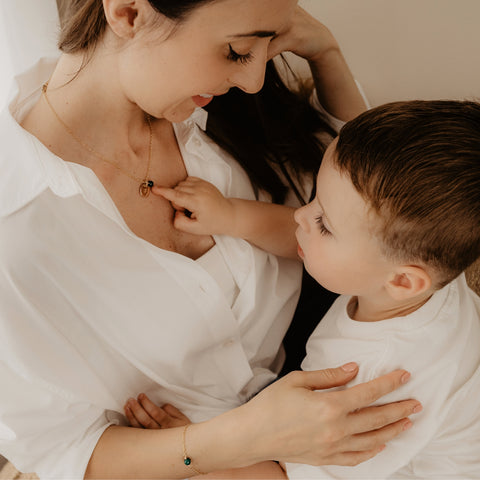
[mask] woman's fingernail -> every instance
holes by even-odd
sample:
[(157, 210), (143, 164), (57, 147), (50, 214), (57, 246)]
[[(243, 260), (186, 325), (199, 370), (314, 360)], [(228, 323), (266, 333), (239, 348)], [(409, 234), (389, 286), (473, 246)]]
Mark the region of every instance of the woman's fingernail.
[(405, 431), (411, 428), (413, 424), (410, 420), (406, 420), (403, 425), (403, 431)]
[(423, 406), (420, 404), (418, 404), (414, 407), (413, 412), (414, 413), (418, 413), (422, 411), (423, 410)]
[(346, 364), (341, 367), (343, 371), (350, 373), (354, 371), (358, 368), (357, 364), (353, 362), (351, 362)]
[(404, 384), (408, 382), (411, 376), (412, 375), (408, 372), (406, 372), (402, 375), (401, 380), (401, 382), (404, 383)]

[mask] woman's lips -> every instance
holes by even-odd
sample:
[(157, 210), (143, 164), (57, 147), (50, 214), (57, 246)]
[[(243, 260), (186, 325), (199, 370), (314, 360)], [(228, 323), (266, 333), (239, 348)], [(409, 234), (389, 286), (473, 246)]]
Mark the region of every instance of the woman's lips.
[(204, 107), (210, 103), (214, 97), (213, 95), (209, 96), (205, 95), (195, 95), (197, 96), (193, 96), (192, 99), (197, 106), (200, 107)]

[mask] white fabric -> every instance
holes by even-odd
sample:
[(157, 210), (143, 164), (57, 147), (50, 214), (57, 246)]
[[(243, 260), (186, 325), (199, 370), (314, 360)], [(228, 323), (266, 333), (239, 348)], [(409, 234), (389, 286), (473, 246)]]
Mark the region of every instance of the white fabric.
[(215, 245), (206, 252), (206, 253), (195, 261), (204, 268), (216, 282), (222, 291), (226, 300), (228, 305), (232, 307), (239, 293), (239, 289), (232, 272), (228, 266), (218, 247)]
[(433, 295), (427, 303), (410, 315), (371, 323), (357, 322), (349, 318), (346, 308), (350, 298), (340, 296), (313, 332), (307, 344), (307, 354), (302, 365), (303, 370), (319, 369), (354, 360), (359, 363), (360, 372), (351, 385), (366, 381), (398, 368), (404, 368), (412, 373), (411, 381), (382, 399), (382, 403), (414, 397), (423, 403), (424, 410), (411, 418), (414, 423), (412, 428), (387, 444), (387, 448), (374, 458), (355, 467), (316, 467), (294, 464), (286, 464), (289, 479), (309, 479), (330, 478), (363, 479), (407, 478), (464, 479), (480, 478), (480, 298), (467, 286), (464, 275), (460, 277)]
[(59, 23), (56, 0), (0, 0), (0, 108), (3, 108), (8, 96), (8, 89), (11, 83), (13, 76), (28, 69), (43, 56), (55, 55), (58, 51), (56, 44), (59, 28)]
[[(123, 402), (142, 391), (159, 403), (172, 402), (194, 421), (200, 421), (239, 405), (273, 379), (282, 362), (279, 349), (297, 302), (301, 280), (301, 265), (294, 261), (279, 259), (238, 239), (216, 236), (215, 242), (239, 289), (232, 307), (214, 278), (199, 263), (188, 258), (156, 247), (132, 234), (94, 172), (77, 164), (62, 161), (16, 123), (39, 97), (41, 84), (50, 77), (55, 61), (42, 60), (34, 69), (19, 78), (20, 93), (0, 117), (0, 369), (0, 452), (23, 471), (33, 471), (45, 478), (81, 478), (99, 436), (109, 424), (122, 422)], [(254, 192), (244, 170), (203, 134), (193, 119), (206, 120), (200, 112), (174, 128), (188, 174), (203, 178), (215, 184), (226, 196), (254, 199)]]

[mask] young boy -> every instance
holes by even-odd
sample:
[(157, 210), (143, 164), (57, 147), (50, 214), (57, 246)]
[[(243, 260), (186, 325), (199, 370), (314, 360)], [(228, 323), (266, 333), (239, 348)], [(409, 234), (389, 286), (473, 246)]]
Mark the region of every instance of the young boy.
[(177, 228), (195, 233), (224, 234), (241, 237), (276, 255), (300, 256), (308, 272), (326, 288), (341, 294), (309, 339), (303, 370), (320, 369), (354, 359), (361, 367), (355, 383), (363, 382), (396, 368), (405, 368), (413, 374), (408, 385), (384, 398), (383, 402), (412, 397), (422, 402), (424, 410), (416, 419), (414, 428), (393, 440), (379, 455), (355, 467), (286, 465), (288, 478), (480, 478), (480, 299), (467, 287), (463, 271), (480, 256), (480, 105), (472, 102), (440, 101), (414, 101), (388, 104), (366, 112), (344, 126), (325, 154), (318, 176), (315, 200), (297, 211), (281, 206), (238, 199), (227, 199), (213, 186), (199, 179), (189, 178), (174, 189), (157, 189), (177, 210), (175, 224)]

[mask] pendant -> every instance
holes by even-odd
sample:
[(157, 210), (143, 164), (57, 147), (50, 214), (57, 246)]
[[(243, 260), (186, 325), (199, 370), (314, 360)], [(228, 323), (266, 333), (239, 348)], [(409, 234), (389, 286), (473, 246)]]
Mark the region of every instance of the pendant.
[(150, 180), (146, 180), (142, 182), (139, 187), (139, 195), (144, 198), (149, 196), (151, 188), (154, 186), (154, 182)]

